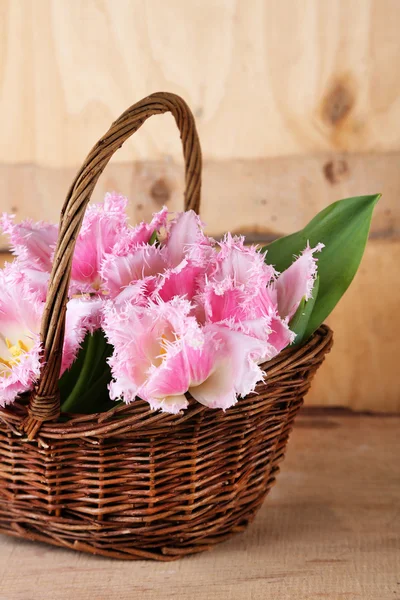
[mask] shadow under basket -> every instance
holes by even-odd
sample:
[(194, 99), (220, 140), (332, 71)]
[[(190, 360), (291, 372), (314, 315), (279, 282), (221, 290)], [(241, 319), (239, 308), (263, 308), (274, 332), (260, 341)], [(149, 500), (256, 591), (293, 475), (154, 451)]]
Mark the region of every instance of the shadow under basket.
[(332, 331), (323, 324), (304, 346), (286, 350), (264, 365), (267, 375), (265, 384), (258, 384), (256, 393), (240, 400), (226, 412), (206, 408), (193, 401), (183, 414), (175, 415), (150, 411), (147, 404), (140, 400), (107, 413), (72, 417), (66, 423), (44, 423), (35, 441), (30, 441), (19, 431), (28, 409), (19, 402), (12, 409), (0, 411), (0, 532), (15, 536), (113, 558), (172, 560), (188, 554), (203, 551), (243, 530), (254, 517), (275, 480), (293, 422), (314, 375), (332, 344)]

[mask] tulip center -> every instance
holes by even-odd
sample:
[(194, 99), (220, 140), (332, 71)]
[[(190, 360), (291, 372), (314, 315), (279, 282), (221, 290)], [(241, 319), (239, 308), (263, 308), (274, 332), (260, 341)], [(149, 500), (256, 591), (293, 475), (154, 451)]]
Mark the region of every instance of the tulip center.
[(7, 344), (8, 354), (6, 358), (0, 356), (0, 364), (10, 369), (20, 361), (20, 357), (24, 354), (30, 350), (22, 340), (18, 340), (17, 344), (12, 344), (8, 338), (5, 338), (6, 346)]

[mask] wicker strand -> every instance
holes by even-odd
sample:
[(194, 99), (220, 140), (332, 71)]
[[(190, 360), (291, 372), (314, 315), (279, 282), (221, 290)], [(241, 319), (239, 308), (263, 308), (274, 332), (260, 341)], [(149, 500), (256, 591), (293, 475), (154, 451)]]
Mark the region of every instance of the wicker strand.
[(28, 416), (22, 426), (30, 440), (34, 439), (44, 422), (57, 419), (60, 412), (60, 406), (58, 394), (58, 382), (61, 364), (65, 324), (65, 315), (72, 262), (75, 245), (82, 223), (86, 208), (98, 179), (114, 153), (150, 116), (167, 112), (171, 112), (180, 131), (185, 162), (185, 210), (192, 209), (198, 213), (200, 208), (201, 170), (202, 162), (200, 145), (193, 116), (185, 101), (175, 94), (159, 92), (151, 95), (129, 108), (112, 125), (109, 130), (92, 149), (72, 184), (61, 212), (60, 229), (42, 322), (41, 337), (44, 347), (44, 361), (39, 382), (32, 394)]

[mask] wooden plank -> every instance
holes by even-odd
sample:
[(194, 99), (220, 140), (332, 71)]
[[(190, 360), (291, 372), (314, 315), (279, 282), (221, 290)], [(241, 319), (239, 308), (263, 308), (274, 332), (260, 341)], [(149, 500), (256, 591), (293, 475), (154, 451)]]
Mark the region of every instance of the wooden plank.
[(200, 554), (174, 563), (126, 562), (103, 559), (0, 536), (0, 600), (69, 600), (75, 597), (81, 600), (127, 600), (133, 598), (144, 600), (221, 600), (264, 600), (269, 597), (284, 600), (310, 600), (320, 598), (332, 600), (392, 600), (399, 594), (400, 550), (400, 477), (398, 459), (400, 451), (399, 418), (331, 415), (325, 412), (318, 416), (300, 415), (290, 441), (288, 455), (277, 483), (256, 519), (246, 532), (219, 546), (210, 553)]
[[(273, 158), (258, 160), (205, 161), (204, 167), (201, 215), (210, 234), (218, 236), (227, 231), (250, 234), (251, 238), (264, 241), (280, 235), (290, 233), (302, 227), (319, 211), (332, 202), (344, 197), (381, 192), (383, 196), (376, 209), (372, 226), (372, 234), (376, 237), (400, 237), (400, 173), (399, 168), (400, 156), (399, 152), (391, 154), (358, 154), (354, 155), (330, 154), (314, 156)], [(132, 223), (148, 218), (165, 204), (172, 210), (183, 210), (183, 167), (179, 162), (165, 160), (131, 164), (114, 162), (109, 165), (100, 179), (93, 196), (94, 201), (101, 201), (106, 191), (118, 191), (130, 198), (129, 211)], [(56, 169), (25, 165), (13, 165), (0, 163), (0, 187), (2, 191), (0, 211), (16, 213), (19, 219), (27, 218), (42, 219), (58, 222), (61, 205), (78, 168)], [(0, 237), (0, 248), (7, 245), (6, 239)]]
[[(334, 2), (279, 0), (204, 0), (200, 2), (148, 0), (104, 0), (100, 2), (71, 2), (67, 0), (2, 0), (0, 25), (1, 129), (0, 162), (29, 163), (56, 167), (75, 166), (114, 119), (131, 104), (154, 91), (167, 90), (184, 95), (197, 116), (205, 157), (212, 159), (253, 158), (316, 153), (335, 150), (380, 152), (400, 150), (400, 73), (396, 68), (400, 54), (400, 13), (397, 0), (338, 0)], [(171, 118), (161, 117), (153, 120), (123, 154), (123, 160), (160, 158), (166, 151), (175, 158), (180, 155), (180, 145)]]
[(399, 305), (400, 280), (398, 266), (400, 262), (400, 240), (394, 241), (376, 239), (369, 242), (360, 270), (348, 291), (327, 321), (335, 332), (335, 340), (334, 347), (316, 376), (311, 390), (306, 399), (306, 405), (331, 406), (344, 406), (359, 411), (388, 412), (400, 412), (400, 398), (398, 364), (398, 332), (400, 328)]
[(12, 256), (10, 254), (4, 253), (0, 253), (0, 269), (4, 265), (6, 261), (10, 261), (12, 260)]
[(400, 241), (374, 240), (369, 242), (359, 271), (346, 294), (327, 321), (335, 332), (333, 349), (316, 376), (310, 393), (307, 398), (307, 404), (312, 405), (346, 406), (358, 411), (393, 412), (400, 412), (400, 395), (398, 357), (400, 322), (399, 310), (400, 294), (400, 278), (398, 266), (400, 262)]

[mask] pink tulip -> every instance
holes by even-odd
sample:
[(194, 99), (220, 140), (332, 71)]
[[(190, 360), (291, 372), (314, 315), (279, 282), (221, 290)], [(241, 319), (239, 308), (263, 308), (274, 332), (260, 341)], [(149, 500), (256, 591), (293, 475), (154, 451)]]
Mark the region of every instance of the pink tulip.
[(196, 344), (202, 335), (194, 317), (189, 316), (191, 306), (185, 299), (176, 298), (169, 303), (154, 303), (150, 301), (147, 307), (140, 307), (128, 302), (117, 307), (110, 301), (105, 304), (103, 327), (109, 341), (115, 349), (110, 361), (114, 381), (110, 384), (110, 398), (115, 399), (123, 397), (126, 403), (132, 402), (137, 395), (149, 402), (153, 409), (159, 408), (168, 412), (177, 412), (187, 406), (185, 395), (189, 387), (190, 375), (184, 351), (185, 344)]
[(72, 274), (72, 288), (77, 291), (84, 292), (100, 291), (107, 295), (116, 296), (129, 284), (138, 280), (160, 273), (165, 266), (165, 260), (162, 253), (157, 247), (148, 245), (152, 235), (165, 226), (168, 212), (164, 207), (159, 213), (155, 213), (150, 224), (142, 223), (134, 228), (127, 225), (126, 208), (126, 198), (115, 194), (105, 196), (104, 204), (95, 205), (87, 209), (81, 233), (78, 238), (74, 258)]
[(42, 271), (30, 267), (30, 263), (18, 257), (13, 262), (16, 271), (18, 271), (23, 274), (27, 284), (31, 292), (35, 293), (40, 301), (44, 302), (46, 299), (48, 288), (50, 273), (46, 271)]
[(254, 246), (250, 247), (244, 246), (244, 237), (232, 237), (229, 233), (220, 244), (220, 251), (213, 256), (207, 271), (207, 280), (202, 293), (202, 299), (205, 306), (207, 317), (212, 323), (228, 319), (239, 321), (256, 318), (267, 314), (271, 309), (276, 310), (276, 304), (267, 293), (267, 286), (275, 276), (275, 272), (272, 266), (265, 264), (263, 256)]
[[(206, 270), (212, 251), (212, 240), (206, 237), (202, 231), (200, 218), (192, 211), (180, 214), (170, 224), (166, 224), (167, 212), (164, 208), (160, 213), (154, 215), (152, 222), (149, 226), (140, 225), (137, 229), (140, 235), (132, 232), (130, 236), (123, 236), (122, 240), (116, 244), (111, 252), (105, 256), (101, 270), (101, 277), (110, 296), (115, 297), (131, 284), (143, 279), (146, 283), (146, 291), (149, 296), (167, 301), (177, 296), (182, 296), (190, 300), (200, 291), (200, 284), (204, 278)], [(138, 242), (138, 240), (144, 242), (143, 230), (148, 238), (156, 231), (165, 226), (167, 230), (166, 240), (161, 241), (161, 247)]]
[[(32, 291), (30, 281), (20, 269), (20, 264), (18, 260), (6, 265), (0, 272), (0, 407), (15, 400), (17, 396), (32, 389), (40, 373), (41, 359), (43, 352), (40, 340), (41, 321), (44, 307), (44, 303), (39, 294)], [(91, 332), (100, 327), (100, 317), (101, 299), (71, 299), (67, 304), (66, 329), (62, 361), (62, 372), (71, 366), (87, 333)]]
[(116, 348), (110, 362), (114, 379), (110, 386), (110, 395), (112, 399), (124, 398), (125, 402), (132, 402), (138, 396), (147, 401), (152, 408), (175, 413), (188, 406), (185, 394), (188, 390), (193, 397), (206, 406), (225, 409), (234, 404), (238, 394), (245, 395), (253, 391), (255, 385), (263, 376), (258, 364), (269, 348), (264, 341), (220, 325), (210, 324), (202, 328), (191, 314), (191, 304), (182, 298), (176, 297), (168, 303), (149, 301), (146, 307), (141, 307), (128, 302), (117, 307), (111, 300), (105, 305), (103, 326), (110, 343)]
[(42, 314), (44, 305), (30, 289), (26, 279), (23, 274), (11, 265), (0, 271), (0, 406), (4, 406), (13, 401), (20, 394), (31, 390), (40, 372), (40, 363), (42, 351), (39, 334)]
[[(104, 203), (89, 205), (84, 218), (82, 228), (77, 240), (72, 269), (71, 294), (92, 293), (105, 290), (101, 274), (103, 262), (107, 257), (127, 255), (129, 250), (148, 243), (153, 233), (166, 226), (168, 212), (166, 208), (155, 214), (150, 224), (142, 223), (135, 228), (128, 226), (126, 211), (127, 199), (117, 193), (106, 194)], [(31, 282), (32, 289), (39, 291), (44, 300), (49, 276), (52, 267), (53, 257), (58, 235), (58, 226), (41, 222), (35, 223), (28, 220), (20, 224), (14, 224), (14, 218), (3, 215), (0, 221), (0, 226), (9, 237), (14, 253), (19, 259), (21, 267)]]
[(311, 297), (317, 270), (317, 259), (312, 255), (316, 252), (320, 252), (323, 248), (325, 244), (320, 243), (315, 247), (310, 249), (309, 244), (298, 259), (294, 261), (290, 267), (280, 274), (270, 287), (268, 291), (277, 304), (279, 315), (290, 320), (295, 313), (303, 297), (307, 300)]
[(34, 222), (30, 220), (26, 220), (19, 224), (14, 223), (14, 216), (9, 216), (4, 214), (0, 220), (0, 227), (9, 238), (13, 254), (17, 257), (18, 269), (23, 272), (31, 290), (39, 295), (40, 300), (45, 300), (47, 291), (49, 276), (52, 264), (52, 259), (58, 236), (58, 226), (42, 222)]
[(276, 274), (273, 268), (269, 265), (265, 264), (263, 255), (259, 253), (255, 247), (245, 247), (243, 237), (232, 237), (229, 233), (220, 244), (220, 252), (214, 256), (208, 269), (206, 282), (199, 298), (204, 307), (207, 322), (218, 323), (234, 331), (239, 331), (264, 342), (264, 351), (259, 358), (260, 362), (268, 361), (275, 356), (284, 348), (293, 341), (293, 335), (290, 331), (286, 322), (277, 311), (277, 301), (269, 291), (268, 285), (275, 280)]

